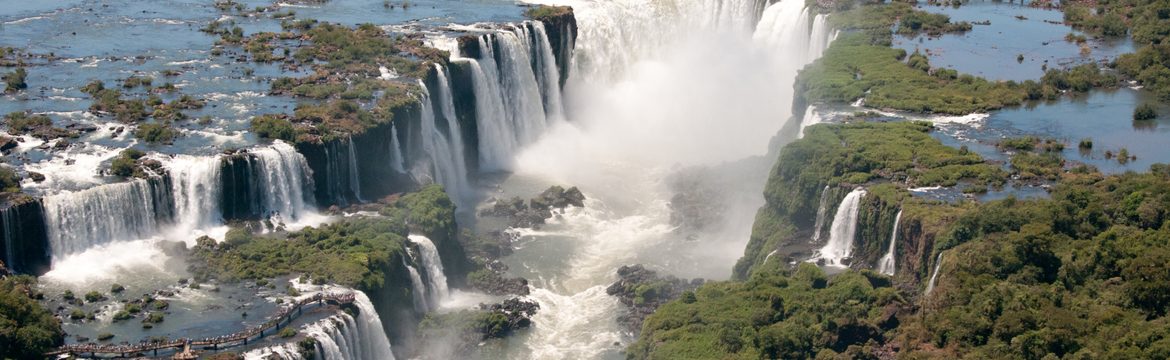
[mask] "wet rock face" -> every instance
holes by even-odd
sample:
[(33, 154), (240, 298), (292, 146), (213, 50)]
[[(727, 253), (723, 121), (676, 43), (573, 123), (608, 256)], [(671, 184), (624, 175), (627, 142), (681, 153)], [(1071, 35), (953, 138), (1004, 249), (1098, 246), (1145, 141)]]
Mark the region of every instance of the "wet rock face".
[(18, 141), (14, 138), (2, 135), (0, 135), (0, 152), (6, 152), (19, 146)]
[(643, 265), (623, 266), (617, 270), (620, 279), (607, 288), (607, 294), (618, 297), (620, 301), (630, 309), (629, 313), (618, 316), (618, 321), (632, 333), (637, 334), (640, 330), (645, 319), (650, 315), (660, 306), (681, 296), (688, 291), (692, 291), (704, 283), (703, 279), (686, 280), (677, 278), (669, 275), (661, 276), (654, 271), (646, 269)]

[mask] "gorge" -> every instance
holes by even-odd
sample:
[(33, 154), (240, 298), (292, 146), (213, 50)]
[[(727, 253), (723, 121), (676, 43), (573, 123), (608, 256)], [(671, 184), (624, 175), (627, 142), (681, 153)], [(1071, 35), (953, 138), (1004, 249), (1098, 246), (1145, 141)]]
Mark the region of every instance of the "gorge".
[[(34, 336), (0, 335), (0, 357), (35, 358), (60, 353), (83, 357), (310, 359), (466, 358), (471, 359), (945, 358), (1156, 357), (1164, 343), (1166, 233), (1166, 158), (1124, 140), (1129, 136), (1167, 142), (1160, 72), (1159, 4), (1105, 5), (1081, 15), (1082, 4), (964, 2), (948, 7), (900, 2), (731, 0), (240, 1), (77, 2), (22, 4), (0, 12), (4, 163), (0, 167), (0, 310)], [(952, 54), (966, 51), (986, 33), (1019, 25), (1068, 41), (1032, 34), (1005, 41), (1005, 49), (1055, 44), (1041, 53), (1010, 54), (1004, 77)], [(1124, 107), (1124, 125), (1061, 123), (1116, 114)], [(1128, 340), (1110, 343), (1097, 338), (1104, 331)], [(987, 21), (1006, 12), (1034, 16)], [(1024, 63), (1045, 67), (1040, 79)]]

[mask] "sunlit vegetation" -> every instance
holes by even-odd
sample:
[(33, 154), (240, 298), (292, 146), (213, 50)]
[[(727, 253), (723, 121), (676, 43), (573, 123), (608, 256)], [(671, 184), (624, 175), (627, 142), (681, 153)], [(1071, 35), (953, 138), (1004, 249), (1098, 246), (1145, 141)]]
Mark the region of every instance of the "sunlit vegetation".
[(21, 191), (20, 176), (10, 167), (0, 165), (0, 194), (7, 193), (17, 193)]
[(0, 278), (0, 351), (6, 359), (44, 359), (43, 353), (63, 344), (65, 334), (59, 321), (47, 310), (43, 308), (34, 300), (36, 287), (34, 278), (26, 276), (12, 276)]
[[(1013, 198), (981, 204), (969, 203), (960, 206), (922, 202), (908, 203), (905, 218), (920, 218), (924, 227), (913, 232), (934, 234), (916, 275), (901, 275), (926, 281), (937, 253), (944, 252), (937, 283), (930, 295), (920, 293), (923, 286), (891, 288), (886, 277), (863, 270), (828, 276), (806, 262), (791, 270), (775, 260), (744, 277), (742, 282), (710, 283), (667, 305), (647, 319), (640, 340), (629, 349), (630, 358), (665, 359), (850, 358), (998, 358), (1022, 359), (1157, 358), (1170, 352), (1170, 323), (1166, 318), (1170, 300), (1170, 226), (1170, 166), (1158, 164), (1147, 173), (1105, 176), (1085, 168), (1060, 175), (1049, 199), (1023, 201)], [(786, 147), (769, 183), (769, 193), (787, 190), (802, 179), (833, 179), (838, 172), (801, 174), (798, 170), (827, 162), (811, 151), (797, 153), (797, 149), (818, 143), (807, 139), (826, 135), (826, 129), (855, 125), (814, 126), (805, 138)], [(761, 225), (769, 208), (781, 216), (816, 199), (816, 192), (779, 198), (767, 193), (768, 204), (757, 219), (756, 231), (776, 229), (794, 231), (792, 221), (780, 227)], [(1064, 144), (1033, 138), (1004, 140), (1001, 147), (1039, 156), (1060, 152)], [(892, 130), (887, 126), (875, 126), (858, 136), (879, 137)], [(753, 242), (773, 235), (753, 233)], [(786, 162), (793, 172), (784, 172)], [(908, 144), (890, 146), (915, 148)]]
[(157, 167), (161, 165), (156, 162), (152, 162), (145, 159), (145, 153), (135, 149), (126, 149), (113, 159), (109, 168), (110, 174), (115, 176), (145, 178), (156, 173)]
[(192, 251), (192, 262), (190, 269), (199, 283), (213, 278), (223, 281), (263, 280), (297, 273), (319, 283), (330, 282), (362, 289), (381, 289), (385, 284), (386, 272), (402, 266), (407, 244), (406, 236), (413, 229), (421, 234), (436, 231), (433, 227), (454, 223), (454, 206), (439, 187), (429, 187), (418, 193), (412, 193), (380, 211), (381, 217), (356, 217), (314, 228), (310, 227), (296, 232), (259, 235), (239, 226), (230, 230), (221, 244), (208, 237), (199, 238)]
[(134, 134), (137, 138), (141, 139), (149, 144), (172, 144), (181, 134), (180, 130), (175, 129), (168, 120), (163, 122), (145, 123), (139, 125)]
[(0, 76), (0, 80), (3, 80), (6, 84), (5, 93), (14, 93), (19, 91), (28, 87), (26, 80), (27, 76), (27, 72), (22, 66), (9, 73)]
[[(977, 154), (946, 146), (930, 136), (932, 124), (917, 122), (874, 123), (863, 122), (843, 125), (814, 125), (805, 129), (805, 137), (784, 147), (765, 187), (765, 204), (758, 213), (745, 254), (735, 266), (734, 275), (744, 280), (769, 252), (796, 235), (801, 227), (809, 228), (815, 217), (821, 195), (827, 185), (833, 188), (844, 188), (876, 182), (891, 181), (898, 185), (889, 188), (887, 198), (895, 198), (906, 192), (905, 187), (954, 186), (961, 182), (976, 188), (998, 187), (1005, 184), (1008, 174), (995, 164), (987, 163)], [(870, 186), (872, 192), (881, 189)]]
[(539, 21), (545, 21), (572, 14), (573, 10), (570, 6), (555, 6), (539, 5), (530, 8), (524, 11), (525, 16), (531, 19)]
[(823, 57), (801, 71), (797, 81), (798, 96), (807, 103), (823, 102), (848, 103), (865, 96), (867, 106), (927, 113), (962, 114), (988, 111), (1022, 103), (1028, 95), (1022, 87), (1011, 83), (994, 82), (946, 69), (932, 69), (925, 56), (918, 55), (908, 60), (905, 50), (870, 44), (870, 37), (862, 33), (842, 34), (826, 51)]

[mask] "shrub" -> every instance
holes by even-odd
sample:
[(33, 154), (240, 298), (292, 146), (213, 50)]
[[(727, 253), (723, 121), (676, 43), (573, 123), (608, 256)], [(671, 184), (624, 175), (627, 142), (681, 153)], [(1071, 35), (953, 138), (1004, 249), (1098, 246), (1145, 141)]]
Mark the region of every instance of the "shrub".
[(22, 67), (0, 77), (6, 84), (5, 93), (14, 93), (20, 90), (28, 88), (26, 81), (27, 73), (25, 69)]
[(126, 289), (121, 285), (116, 283), (111, 285), (111, 293), (117, 294), (122, 292)]
[(131, 318), (131, 314), (128, 311), (124, 310), (119, 310), (113, 314), (113, 321), (117, 322), (127, 320)]
[(179, 131), (170, 126), (170, 122), (162, 123), (150, 123), (139, 125), (135, 131), (134, 135), (150, 144), (172, 144), (175, 139), (181, 135)]
[(87, 293), (86, 293), (84, 297), (86, 301), (86, 302), (91, 303), (100, 301), (105, 299), (105, 297), (100, 293), (96, 291), (91, 291)]
[(87, 315), (84, 310), (77, 308), (73, 308), (69, 314), (69, 318), (75, 320), (86, 319)]
[(18, 174), (12, 169), (6, 166), (0, 166), (0, 193), (16, 193), (21, 191), (20, 178)]
[(1148, 104), (1142, 104), (1136, 107), (1133, 113), (1133, 120), (1138, 121), (1152, 120), (1156, 118), (1157, 114), (1156, 110), (1153, 105), (1146, 103)]
[(285, 327), (278, 333), (279, 337), (284, 338), (289, 338), (293, 337), (297, 335), (297, 332), (294, 328), (290, 327)]
[(139, 150), (133, 149), (127, 149), (122, 151), (119, 155), (112, 160), (110, 170), (112, 175), (125, 177), (138, 176), (143, 175), (141, 170), (137, 164), (138, 159), (142, 158), (145, 154)]
[(115, 337), (115, 335), (111, 333), (107, 332), (104, 332), (97, 335), (97, 340), (100, 341), (106, 341), (111, 339)]
[(37, 128), (53, 126), (52, 121), (48, 116), (42, 115), (29, 115), (24, 112), (17, 111), (7, 114), (5, 117), (9, 130), (9, 134), (14, 135), (18, 135), (26, 133)]
[(296, 134), (292, 124), (286, 118), (276, 115), (262, 115), (254, 117), (251, 121), (251, 131), (261, 138), (277, 139), (287, 141), (291, 141), (295, 140)]

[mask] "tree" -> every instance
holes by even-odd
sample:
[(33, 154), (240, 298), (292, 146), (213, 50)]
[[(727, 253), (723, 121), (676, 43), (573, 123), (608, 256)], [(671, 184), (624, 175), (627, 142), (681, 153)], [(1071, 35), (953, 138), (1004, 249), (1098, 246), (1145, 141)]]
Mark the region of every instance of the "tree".
[(36, 279), (26, 276), (16, 276), (0, 279), (0, 352), (4, 358), (21, 359), (44, 359), (42, 354), (64, 343), (64, 333), (58, 320), (48, 311), (40, 306), (29, 294)]

